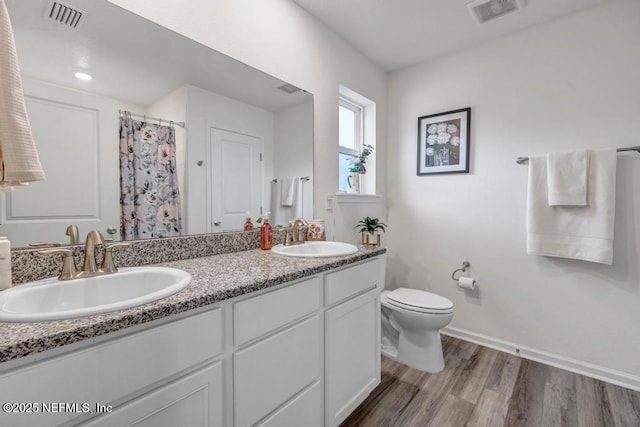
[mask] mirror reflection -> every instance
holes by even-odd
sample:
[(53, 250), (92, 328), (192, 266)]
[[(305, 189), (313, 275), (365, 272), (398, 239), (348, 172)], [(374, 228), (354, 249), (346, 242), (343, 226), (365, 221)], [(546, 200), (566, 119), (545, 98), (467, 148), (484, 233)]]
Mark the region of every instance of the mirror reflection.
[(90, 1), (6, 0), (14, 31), (30, 123), (47, 179), (0, 196), (0, 233), (9, 237), (14, 248), (38, 243), (68, 245), (82, 242), (89, 230), (96, 229), (114, 240), (164, 237), (243, 229), (247, 217), (255, 224), (262, 212), (269, 211), (272, 224), (285, 224), (292, 218), (313, 216), (313, 97), (305, 91), (259, 71), (102, 0)]

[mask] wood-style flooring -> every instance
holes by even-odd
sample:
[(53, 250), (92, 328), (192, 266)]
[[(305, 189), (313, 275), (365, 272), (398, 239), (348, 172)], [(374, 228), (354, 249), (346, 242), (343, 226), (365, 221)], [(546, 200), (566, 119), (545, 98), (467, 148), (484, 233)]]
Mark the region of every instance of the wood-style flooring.
[(381, 383), (359, 407), (343, 423), (340, 427), (368, 426), (420, 426), (451, 427), (474, 426), (529, 426), (542, 427), (565, 426), (592, 427), (640, 427), (640, 393), (590, 378), (450, 337), (442, 336), (445, 365), (444, 371), (432, 374), (410, 368), (383, 357)]

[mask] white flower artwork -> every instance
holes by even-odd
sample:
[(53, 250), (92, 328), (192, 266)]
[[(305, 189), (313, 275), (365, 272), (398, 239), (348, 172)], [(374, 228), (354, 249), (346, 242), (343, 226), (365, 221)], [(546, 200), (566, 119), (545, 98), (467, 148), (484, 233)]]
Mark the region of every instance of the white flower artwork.
[(469, 144), (470, 108), (463, 109), (427, 116), (419, 117), (419, 135), (418, 174), (451, 173), (468, 172), (469, 158)]

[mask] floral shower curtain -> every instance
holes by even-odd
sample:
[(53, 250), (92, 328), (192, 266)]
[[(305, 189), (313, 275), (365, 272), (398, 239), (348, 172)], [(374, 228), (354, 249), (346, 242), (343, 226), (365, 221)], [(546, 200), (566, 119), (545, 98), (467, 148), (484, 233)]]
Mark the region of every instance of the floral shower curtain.
[(128, 115), (120, 118), (120, 169), (121, 205), (121, 236), (122, 240), (180, 236), (181, 230), (180, 199), (176, 169), (175, 148), (175, 131), (173, 127), (152, 124), (135, 120)]

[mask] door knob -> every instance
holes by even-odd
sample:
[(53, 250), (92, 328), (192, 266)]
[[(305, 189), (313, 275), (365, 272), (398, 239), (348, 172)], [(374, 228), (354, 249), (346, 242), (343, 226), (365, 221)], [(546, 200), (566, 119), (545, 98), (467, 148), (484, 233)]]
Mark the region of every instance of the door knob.
[(212, 224), (215, 226), (219, 226), (221, 225), (221, 221), (216, 221)]

